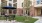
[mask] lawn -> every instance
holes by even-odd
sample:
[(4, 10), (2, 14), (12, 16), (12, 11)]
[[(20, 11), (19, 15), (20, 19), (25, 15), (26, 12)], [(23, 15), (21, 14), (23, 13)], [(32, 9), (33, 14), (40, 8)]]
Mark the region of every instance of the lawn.
[(7, 19), (3, 16), (0, 16), (0, 20), (5, 20)]
[(31, 18), (33, 17), (28, 17), (28, 18), (24, 16), (16, 16), (15, 19), (16, 20), (20, 22), (29, 23), (33, 23), (38, 19)]
[[(33, 17), (28, 17), (28, 18), (24, 16), (16, 16), (15, 19), (16, 20), (19, 22), (29, 23), (33, 23), (38, 19), (31, 18)], [(0, 20), (6, 20), (5, 17), (0, 17)], [(13, 18), (8, 18), (11, 19)]]

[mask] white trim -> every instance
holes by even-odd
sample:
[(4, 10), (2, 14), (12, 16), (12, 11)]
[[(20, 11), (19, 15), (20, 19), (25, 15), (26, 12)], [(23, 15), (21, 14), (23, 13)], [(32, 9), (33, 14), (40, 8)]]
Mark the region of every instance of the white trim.
[(10, 0), (7, 0), (7, 6), (10, 6), (8, 4), (9, 2), (8, 1)]
[(0, 6), (1, 4), (1, 0), (0, 1)]
[[(1, 10), (1, 0), (0, 1), (0, 10)], [(1, 11), (0, 11), (0, 15), (1, 15)]]
[(12, 1), (12, 8), (13, 6), (13, 0)]
[[(7, 5), (8, 7), (10, 2), (12, 5), (13, 8), (13, 4), (18, 3), (16, 2), (14, 3), (13, 0), (12, 1), (6, 0), (7, 1)], [(0, 2), (1, 2), (1, 1), (0, 0)]]

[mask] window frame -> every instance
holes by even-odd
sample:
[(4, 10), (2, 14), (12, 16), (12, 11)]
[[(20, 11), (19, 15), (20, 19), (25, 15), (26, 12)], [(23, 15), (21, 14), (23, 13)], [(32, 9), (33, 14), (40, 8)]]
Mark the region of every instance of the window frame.
[(39, 0), (36, 0), (37, 5), (41, 3)]
[(9, 2), (9, 6), (12, 6), (11, 2), (10, 4)]
[(23, 4), (22, 2), (22, 6), (23, 8)]

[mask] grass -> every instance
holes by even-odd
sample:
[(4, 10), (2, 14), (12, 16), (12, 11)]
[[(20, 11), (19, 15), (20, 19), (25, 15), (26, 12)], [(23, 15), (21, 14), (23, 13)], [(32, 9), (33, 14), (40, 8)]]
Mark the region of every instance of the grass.
[(24, 16), (16, 16), (15, 19), (16, 20), (20, 22), (29, 23), (33, 23), (38, 19), (31, 18), (33, 17), (28, 17), (28, 18)]
[[(16, 20), (19, 22), (29, 23), (33, 23), (38, 19), (31, 18), (33, 17), (28, 17), (28, 18), (24, 16), (16, 16), (15, 19)], [(0, 17), (0, 20), (6, 20), (5, 17)], [(12, 18), (9, 18), (10, 21)]]
[(0, 17), (0, 20), (6, 20), (5, 17)]
[[(36, 19), (29, 17), (28, 16), (28, 21), (25, 21), (25, 23), (33, 23), (38, 19)], [(27, 20), (26, 18), (25, 20)]]
[(20, 22), (23, 22), (25, 19), (25, 17), (21, 16), (16, 16), (15, 19), (16, 20)]

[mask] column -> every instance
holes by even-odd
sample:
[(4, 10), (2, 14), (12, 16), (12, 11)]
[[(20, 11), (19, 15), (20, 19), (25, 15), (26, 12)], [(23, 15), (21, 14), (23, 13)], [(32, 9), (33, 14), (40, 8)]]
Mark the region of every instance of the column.
[(23, 15), (24, 17), (25, 10), (23, 8)]
[(24, 11), (24, 15), (26, 15), (26, 8)]
[(12, 10), (12, 14), (14, 14), (13, 11), (15, 10)]
[(28, 12), (29, 12), (27, 9), (27, 14), (28, 16)]
[(23, 9), (23, 15), (25, 15), (25, 9)]
[(7, 14), (9, 14), (9, 9), (7, 9)]

